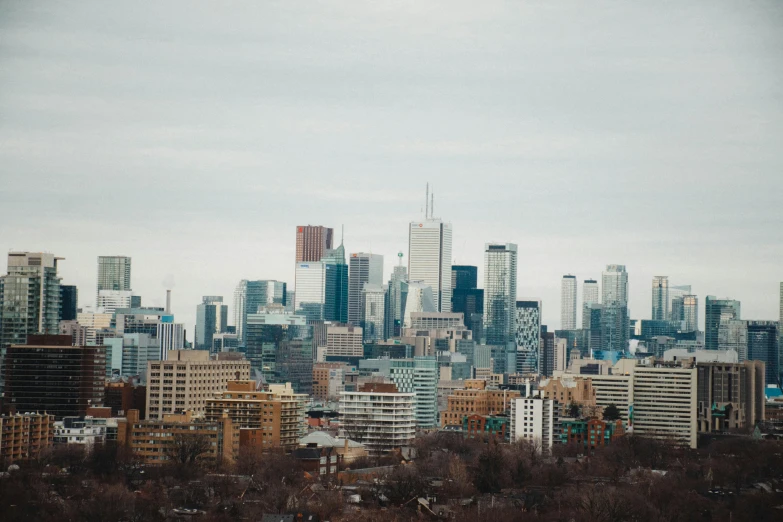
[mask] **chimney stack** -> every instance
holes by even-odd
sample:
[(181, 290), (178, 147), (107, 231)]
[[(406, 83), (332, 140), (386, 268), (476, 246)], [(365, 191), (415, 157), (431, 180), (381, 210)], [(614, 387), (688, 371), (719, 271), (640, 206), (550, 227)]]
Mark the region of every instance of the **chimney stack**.
[(172, 313), (171, 312), (171, 290), (167, 288), (166, 293), (166, 305), (165, 312), (168, 314)]

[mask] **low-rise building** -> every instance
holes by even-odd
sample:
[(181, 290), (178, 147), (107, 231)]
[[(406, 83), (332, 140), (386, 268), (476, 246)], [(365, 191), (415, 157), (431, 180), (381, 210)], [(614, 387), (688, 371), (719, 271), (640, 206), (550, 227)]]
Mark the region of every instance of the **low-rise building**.
[(494, 438), (501, 441), (507, 440), (509, 436), (508, 428), (510, 419), (505, 415), (471, 415), (463, 418), (462, 431), (466, 437), (471, 438), (485, 439)]
[(626, 434), (621, 420), (611, 421), (606, 421), (594, 418), (589, 419), (563, 419), (561, 422), (561, 430), (558, 441), (562, 444), (574, 444), (584, 449), (587, 454), (592, 454), (595, 448), (608, 445), (614, 440)]
[(234, 425), (226, 414), (217, 422), (194, 418), (190, 410), (180, 414), (165, 414), (162, 419), (139, 421), (139, 412), (132, 409), (120, 423), (120, 431), (125, 433), (118, 438), (119, 443), (125, 442), (135, 455), (146, 465), (161, 465), (182, 459), (207, 460), (215, 462), (221, 460), (231, 462), (235, 454), (234, 441)]
[(54, 444), (75, 444), (84, 446), (89, 451), (97, 444), (102, 444), (109, 440), (117, 440), (118, 422), (117, 418), (106, 418), (94, 417), (89, 415), (82, 417), (66, 417), (61, 421), (55, 422)]
[(448, 398), (446, 410), (441, 412), (441, 426), (462, 426), (465, 418), (472, 415), (491, 416), (507, 413), (513, 400), (520, 397), (520, 392), (515, 390), (507, 390), (487, 389), (486, 381), (473, 379), (465, 381), (465, 390), (455, 390)]
[(590, 378), (574, 377), (569, 378), (565, 377), (553, 378), (541, 381), (538, 388), (542, 398), (554, 399), (558, 402), (561, 417), (565, 417), (570, 416), (568, 411), (573, 404), (579, 407), (582, 415), (591, 417), (599, 415), (596, 399), (596, 393), (592, 386), (592, 382)]

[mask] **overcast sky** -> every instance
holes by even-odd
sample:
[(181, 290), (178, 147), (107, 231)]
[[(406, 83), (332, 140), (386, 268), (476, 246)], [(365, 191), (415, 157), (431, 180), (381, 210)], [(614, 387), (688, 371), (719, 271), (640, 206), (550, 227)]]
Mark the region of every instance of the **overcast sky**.
[(97, 255), (130, 255), (133, 259), (133, 287), (147, 305), (163, 305), (166, 285), (173, 284), (173, 309), (191, 339), (196, 307), (202, 295), (224, 295), (229, 304), (239, 279), (283, 279), (293, 284), (296, 224), (345, 225), (346, 251), (383, 253), (388, 274), (400, 250), (407, 256), (407, 222), (421, 217), (426, 180), (435, 188), (435, 214), (454, 224), (454, 262), (482, 266), (485, 241), (516, 242), (519, 246), (519, 297), (541, 297), (545, 323), (559, 328), (560, 276), (570, 272), (582, 279), (599, 277), (608, 262), (628, 265), (633, 318), (650, 318), (652, 275), (669, 275), (671, 284), (692, 284), (702, 308), (705, 294), (741, 299), (743, 318), (777, 319), (783, 257), (783, 1), (610, 2), (558, 1), (338, 2), (115, 2), (2, 1), (0, 14), (0, 250), (46, 250), (66, 258), (61, 268), (64, 283), (79, 285), (81, 306), (94, 304)]

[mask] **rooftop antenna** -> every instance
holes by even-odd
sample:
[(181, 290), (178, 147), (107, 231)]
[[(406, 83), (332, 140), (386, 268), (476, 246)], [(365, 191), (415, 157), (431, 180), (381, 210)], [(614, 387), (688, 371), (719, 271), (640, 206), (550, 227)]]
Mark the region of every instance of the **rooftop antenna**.
[(429, 213), (429, 183), (426, 184), (425, 203), (425, 219), (428, 217)]
[(430, 218), (434, 218), (434, 190), (431, 196), (430, 214)]

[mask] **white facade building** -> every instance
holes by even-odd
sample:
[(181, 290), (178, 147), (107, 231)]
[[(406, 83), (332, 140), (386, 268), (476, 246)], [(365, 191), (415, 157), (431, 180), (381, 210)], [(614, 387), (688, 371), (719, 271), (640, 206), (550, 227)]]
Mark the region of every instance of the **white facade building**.
[(566, 330), (575, 330), (577, 327), (577, 281), (575, 276), (571, 275), (563, 275), (561, 282), (561, 329)]
[(557, 403), (554, 399), (531, 398), (518, 398), (511, 401), (510, 418), (510, 428), (511, 442), (526, 440), (536, 445), (541, 452), (550, 452), (559, 432), (559, 420)]
[(86, 327), (86, 340), (88, 345), (95, 345), (96, 341), (96, 332), (97, 330), (110, 328), (112, 319), (112, 313), (99, 313), (86, 311), (77, 313), (77, 321), (79, 325)]
[(97, 295), (96, 308), (107, 314), (113, 314), (116, 309), (124, 309), (131, 308), (133, 304), (133, 294), (131, 290), (99, 290)]
[(436, 218), (428, 218), (422, 221), (411, 222), (409, 226), (409, 243), (408, 276), (410, 281), (420, 281), (432, 289), (436, 311), (445, 312), (450, 312), (452, 292), (451, 280), (452, 240), (452, 227), (450, 223), (445, 223)]
[(665, 442), (671, 442), (687, 445), (694, 450), (697, 446), (698, 421), (697, 416), (697, 369), (676, 367), (651, 367), (637, 366), (633, 369), (632, 416), (629, 422), (629, 428), (636, 434), (661, 440)]
[(297, 263), (295, 268), (296, 280), (296, 288), (294, 306), (297, 314), (304, 315), (310, 320), (323, 320), (324, 316), (325, 292), (326, 273), (325, 264), (320, 262), (309, 262)]
[(347, 392), (343, 391), (340, 395), (339, 410), (342, 420), (342, 427), (347, 437), (365, 445), (370, 455), (374, 456), (381, 455), (395, 448), (410, 444), (415, 437), (414, 403), (414, 393), (369, 391)]
[(181, 323), (159, 323), (157, 327), (157, 339), (159, 346), (159, 350), (160, 360), (167, 360), (169, 352), (173, 350), (182, 350), (184, 347), (184, 325)]

